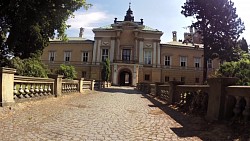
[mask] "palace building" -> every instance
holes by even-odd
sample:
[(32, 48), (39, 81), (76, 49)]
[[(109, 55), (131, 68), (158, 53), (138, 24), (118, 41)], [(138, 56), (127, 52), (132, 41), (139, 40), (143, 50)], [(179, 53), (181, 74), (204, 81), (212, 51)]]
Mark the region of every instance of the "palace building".
[[(58, 39), (54, 39), (50, 41), (50, 45), (44, 49), (43, 54), (41, 58), (46, 65), (53, 71), (57, 69), (62, 64), (73, 65), (78, 73), (78, 78), (83, 77), (87, 79), (101, 80), (101, 63), (107, 58), (109, 58), (111, 63), (111, 75), (110, 80), (113, 85), (130, 85), (134, 86), (140, 82), (167, 82), (173, 80), (177, 80), (185, 82), (185, 84), (198, 84), (202, 83), (203, 57), (203, 45), (200, 44), (201, 38), (198, 33), (190, 31), (190, 33), (184, 33), (184, 40), (177, 40), (177, 33), (173, 31), (173, 41), (166, 43), (161, 43), (161, 38), (163, 32), (144, 25), (143, 18), (138, 21), (134, 20), (133, 12), (129, 6), (123, 21), (120, 21), (115, 18), (113, 23), (107, 26), (93, 29), (94, 35), (94, 41), (86, 39), (83, 36), (84, 28), (80, 29), (79, 37), (69, 37), (67, 43)], [(211, 75), (219, 66), (219, 60), (208, 60), (208, 71)]]

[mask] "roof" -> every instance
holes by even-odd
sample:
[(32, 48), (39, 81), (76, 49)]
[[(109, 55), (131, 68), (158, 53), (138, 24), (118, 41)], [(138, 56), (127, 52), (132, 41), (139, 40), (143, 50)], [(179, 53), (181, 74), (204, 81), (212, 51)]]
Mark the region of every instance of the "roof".
[(198, 44), (186, 43), (188, 44), (184, 43), (175, 41), (170, 41), (172, 42), (162, 43), (163, 44), (175, 46), (189, 47), (192, 47), (199, 46), (199, 48), (203, 48), (203, 44)]
[[(148, 31), (159, 31), (159, 30), (152, 28), (148, 26), (144, 25), (144, 28), (141, 30)], [(109, 29), (113, 29), (113, 28), (111, 24), (109, 25), (103, 26), (96, 29), (104, 29), (108, 30)]]
[[(94, 40), (86, 39), (88, 38), (76, 37), (67, 37), (68, 39), (68, 41), (92, 41)], [(49, 39), (50, 42), (61, 42), (62, 40), (58, 38), (53, 38), (55, 39)]]

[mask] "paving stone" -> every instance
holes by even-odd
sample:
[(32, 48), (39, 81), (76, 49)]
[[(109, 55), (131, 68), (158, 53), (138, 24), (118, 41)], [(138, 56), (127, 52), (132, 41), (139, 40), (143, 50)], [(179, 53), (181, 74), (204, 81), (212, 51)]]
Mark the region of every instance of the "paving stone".
[(39, 141), (48, 140), (62, 141), (73, 140), (84, 140), (88, 141), (95, 140), (118, 141), (151, 140), (184, 140), (185, 138), (189, 140), (202, 140), (199, 138), (194, 136), (180, 137), (176, 134), (174, 129), (182, 128), (181, 124), (157, 107), (148, 106), (153, 104), (148, 99), (142, 98), (142, 94), (130, 87), (112, 87), (101, 91), (87, 91), (88, 94), (81, 94), (77, 93), (56, 98), (49, 98), (38, 101), (21, 103), (14, 106), (9, 110), (5, 108), (0, 109), (0, 136), (2, 141), (31, 140), (35, 140)]

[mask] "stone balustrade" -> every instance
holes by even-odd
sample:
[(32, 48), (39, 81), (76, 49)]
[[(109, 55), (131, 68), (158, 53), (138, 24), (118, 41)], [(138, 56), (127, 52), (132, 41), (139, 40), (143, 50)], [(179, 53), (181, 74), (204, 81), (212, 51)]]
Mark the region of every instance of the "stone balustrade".
[(63, 94), (67, 93), (71, 93), (78, 92), (80, 91), (79, 86), (79, 80), (67, 80), (63, 79), (62, 82), (62, 92)]
[(14, 76), (14, 85), (13, 92), (15, 101), (16, 100), (20, 99), (37, 97), (41, 96), (45, 96), (54, 95), (54, 90), (53, 92), (54, 84), (54, 79), (46, 78), (29, 77), (19, 76)]
[(155, 85), (148, 83), (137, 83), (137, 89), (147, 94), (152, 95), (152, 92), (159, 98), (164, 100), (170, 104), (177, 104), (181, 105), (185, 104), (190, 106), (190, 104), (194, 106), (190, 108), (200, 108), (206, 112), (206, 118), (209, 120), (215, 120), (226, 119), (243, 115), (246, 121), (250, 119), (250, 86), (232, 86), (236, 84), (237, 80), (236, 78), (212, 78), (208, 79), (208, 85), (185, 85), (181, 82), (175, 81), (171, 81), (167, 84), (163, 84)]
[(19, 102), (23, 100), (32, 100), (35, 98), (45, 97), (52, 96), (57, 97), (62, 95), (62, 94), (78, 92), (83, 93), (84, 88), (83, 88), (85, 84), (89, 84), (89, 89), (94, 90), (94, 80), (88, 81), (83, 80), (85, 79), (75, 80), (68, 80), (62, 79), (63, 77), (62, 75), (52, 74), (48, 74), (49, 78), (42, 78), (32, 77), (18, 76), (14, 75), (16, 72), (16, 70), (11, 68), (0, 68), (0, 106), (9, 106), (15, 103), (15, 102)]
[[(245, 120), (249, 120), (250, 118), (250, 86), (228, 86), (226, 89), (228, 97), (232, 96), (235, 100), (233, 107), (234, 107), (232, 111), (234, 113), (234, 117), (238, 117), (242, 115), (243, 115)], [(228, 106), (230, 106), (228, 101)]]

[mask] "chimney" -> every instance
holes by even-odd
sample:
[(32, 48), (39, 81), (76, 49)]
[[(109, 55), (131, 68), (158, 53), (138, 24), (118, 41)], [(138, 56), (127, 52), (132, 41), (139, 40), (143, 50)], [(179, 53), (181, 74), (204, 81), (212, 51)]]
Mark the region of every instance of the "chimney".
[(79, 37), (83, 38), (84, 27), (83, 29), (82, 27), (80, 28)]
[(173, 41), (177, 41), (177, 32), (175, 31), (172, 32), (173, 36)]

